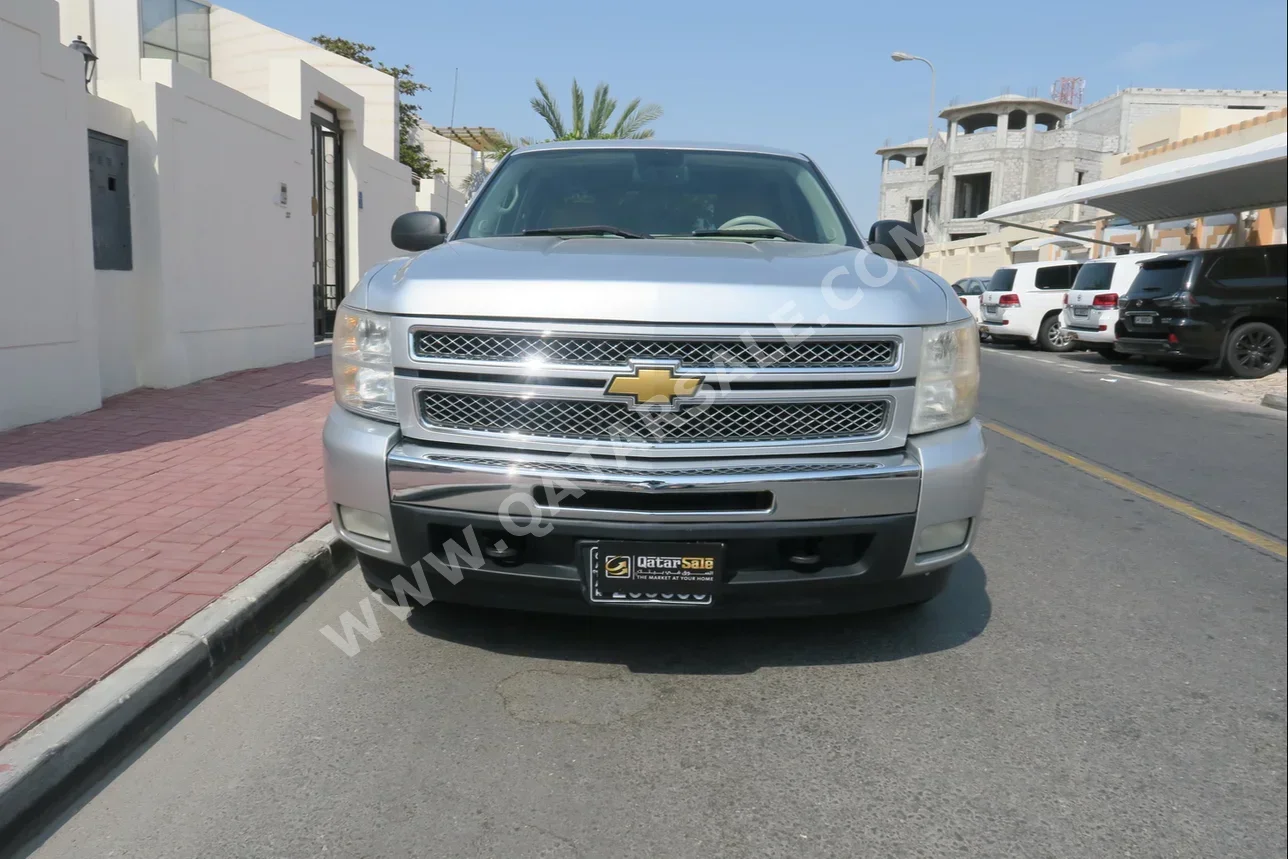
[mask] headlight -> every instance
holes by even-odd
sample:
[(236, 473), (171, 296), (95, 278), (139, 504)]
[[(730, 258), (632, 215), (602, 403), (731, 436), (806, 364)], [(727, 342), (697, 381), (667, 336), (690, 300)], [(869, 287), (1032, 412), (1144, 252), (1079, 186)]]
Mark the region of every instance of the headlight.
[(333, 334), (332, 354), (335, 395), (338, 403), (348, 410), (382, 420), (397, 421), (394, 395), (394, 378), (391, 355), (389, 318), (383, 316), (352, 310), (342, 306), (336, 316)]
[(910, 434), (924, 433), (964, 423), (973, 417), (977, 408), (979, 377), (979, 336), (973, 319), (964, 322), (924, 329), (920, 366), (916, 389)]

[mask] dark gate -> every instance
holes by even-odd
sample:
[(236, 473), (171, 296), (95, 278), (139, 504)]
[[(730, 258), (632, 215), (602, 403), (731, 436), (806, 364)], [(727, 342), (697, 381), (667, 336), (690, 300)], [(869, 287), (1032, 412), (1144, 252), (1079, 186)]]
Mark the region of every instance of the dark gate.
[(312, 116), (313, 194), (312, 202), (314, 241), (314, 313), (315, 339), (322, 340), (329, 336), (333, 329), (336, 310), (345, 293), (344, 271), (345, 267), (342, 140), (338, 119), (333, 110), (321, 105), (315, 105)]

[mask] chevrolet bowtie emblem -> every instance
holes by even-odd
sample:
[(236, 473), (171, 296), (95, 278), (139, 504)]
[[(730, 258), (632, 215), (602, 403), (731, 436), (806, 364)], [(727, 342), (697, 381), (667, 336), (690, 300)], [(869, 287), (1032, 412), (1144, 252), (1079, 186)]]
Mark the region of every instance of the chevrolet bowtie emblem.
[(694, 396), (703, 383), (703, 376), (677, 375), (670, 367), (635, 367), (632, 373), (613, 376), (605, 390), (605, 395), (633, 397), (635, 406), (654, 406), (673, 407), (675, 398)]

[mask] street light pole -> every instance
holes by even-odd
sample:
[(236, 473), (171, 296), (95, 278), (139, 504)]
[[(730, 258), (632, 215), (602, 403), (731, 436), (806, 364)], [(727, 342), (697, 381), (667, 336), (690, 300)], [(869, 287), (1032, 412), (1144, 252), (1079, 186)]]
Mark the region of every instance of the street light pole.
[[(936, 74), (934, 65), (928, 59), (903, 52), (892, 52), (891, 59), (896, 62), (918, 61), (926, 64), (930, 70), (930, 98), (928, 119), (927, 148), (926, 160), (927, 178), (929, 174), (928, 165), (930, 151), (935, 133), (935, 80)], [(929, 182), (927, 182), (926, 196), (923, 202), (921, 230), (924, 241), (927, 232), (929, 203)]]

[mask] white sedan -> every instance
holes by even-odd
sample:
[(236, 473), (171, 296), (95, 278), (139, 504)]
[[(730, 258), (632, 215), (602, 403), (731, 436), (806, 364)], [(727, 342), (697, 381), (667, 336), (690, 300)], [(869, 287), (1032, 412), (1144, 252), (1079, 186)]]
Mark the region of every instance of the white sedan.
[(981, 321), (980, 310), (980, 296), (988, 289), (989, 277), (965, 277), (952, 284), (952, 288), (978, 325)]

